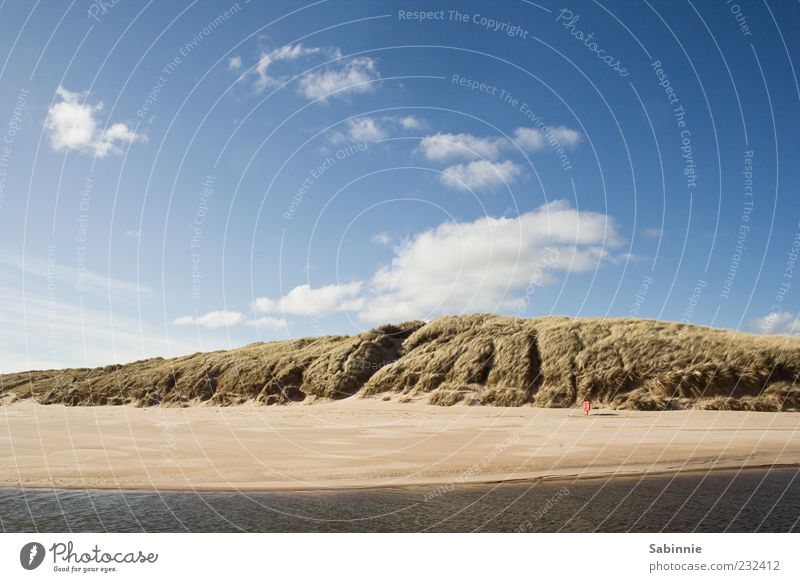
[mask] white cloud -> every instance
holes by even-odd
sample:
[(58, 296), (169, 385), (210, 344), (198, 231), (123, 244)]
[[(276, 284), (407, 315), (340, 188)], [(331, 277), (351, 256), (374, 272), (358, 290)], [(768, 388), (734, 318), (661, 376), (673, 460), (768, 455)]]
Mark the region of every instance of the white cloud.
[(563, 126), (549, 127), (540, 130), (535, 128), (523, 127), (516, 128), (514, 131), (514, 141), (521, 148), (530, 152), (535, 152), (543, 150), (549, 147), (552, 148), (560, 147), (566, 149), (574, 149), (582, 140), (582, 135), (579, 131), (569, 128)]
[(279, 302), (271, 299), (267, 297), (259, 297), (254, 300), (251, 305), (252, 309), (257, 312), (261, 313), (280, 312)]
[[(366, 322), (385, 322), (412, 319), (427, 319), (443, 313), (458, 313), (480, 311), (500, 311), (517, 308), (529, 289), (555, 283), (560, 273), (580, 273), (596, 269), (602, 261), (614, 261), (624, 256), (613, 251), (624, 243), (612, 217), (601, 213), (577, 210), (564, 201), (555, 201), (514, 218), (484, 217), (471, 222), (448, 222), (413, 236), (394, 248), (391, 264), (376, 269), (368, 287), (361, 281), (312, 289), (308, 284), (300, 285), (279, 299), (259, 298), (252, 303), (254, 311), (262, 313), (284, 313), (294, 315), (322, 315), (343, 311), (355, 312)], [(374, 237), (380, 242), (388, 241), (388, 236), (381, 234)]]
[(319, 53), (321, 49), (314, 47), (306, 47), (299, 43), (292, 45), (286, 45), (275, 50), (269, 53), (262, 52), (254, 70), (257, 77), (255, 84), (256, 90), (261, 91), (268, 87), (280, 85), (286, 78), (284, 77), (273, 76), (269, 70), (274, 64), (296, 60), (303, 57)]
[(763, 317), (754, 319), (751, 323), (751, 328), (755, 331), (768, 334), (793, 335), (800, 335), (800, 321), (798, 321), (798, 316), (792, 313), (783, 311), (773, 312)]
[(531, 151), (539, 151), (545, 148), (547, 144), (546, 138), (540, 130), (533, 128), (521, 127), (514, 130), (514, 139), (518, 146), (524, 150)]
[(349, 137), (354, 141), (363, 142), (372, 142), (384, 139), (388, 136), (387, 130), (379, 124), (379, 122), (370, 117), (360, 117), (358, 118), (347, 120), (347, 129)]
[(339, 285), (333, 284), (314, 289), (307, 284), (298, 286), (279, 299), (275, 300), (264, 297), (258, 298), (254, 301), (252, 306), (255, 311), (263, 313), (284, 313), (294, 315), (322, 315), (339, 311), (345, 311), (359, 309), (363, 306), (363, 300), (357, 296), (362, 288), (363, 282), (354, 282), (349, 284)]
[(413, 318), (428, 318), (436, 314), (484, 310), (494, 311), (514, 304), (534, 279), (537, 286), (555, 282), (557, 272), (585, 272), (596, 268), (601, 260), (612, 255), (609, 250), (623, 243), (611, 217), (600, 213), (578, 211), (562, 201), (556, 201), (514, 218), (486, 217), (467, 223), (446, 223), (417, 235), (396, 250), (391, 264), (378, 270), (373, 277), (370, 295), (359, 315), (365, 320), (372, 322), (396, 321)]
[[(380, 78), (375, 60), (368, 57), (356, 57), (328, 65), (319, 70), (315, 69), (301, 76), (298, 85), (298, 92), (309, 100), (324, 100), (330, 96), (342, 96), (349, 93), (366, 93), (375, 89), (371, 82)], [(341, 51), (337, 48), (329, 48), (309, 47), (299, 43), (283, 46), (270, 52), (262, 52), (252, 72), (256, 78), (254, 88), (260, 92), (267, 88), (278, 86), (292, 78), (280, 69), (286, 68), (286, 64), (307, 57), (319, 54), (323, 54), (332, 59), (341, 59)], [(228, 68), (233, 71), (238, 70), (243, 65), (239, 56), (229, 59)], [(240, 78), (249, 77), (249, 73), (241, 76)]]
[(219, 310), (217, 311), (212, 311), (200, 316), (195, 316), (189, 315), (176, 318), (173, 322), (174, 325), (182, 326), (185, 325), (198, 325), (209, 329), (213, 329), (235, 325), (239, 323), (244, 319), (241, 313), (234, 311)]
[(412, 115), (402, 117), (399, 121), (403, 129), (410, 130), (417, 130), (422, 129), (427, 126), (421, 119)]
[(375, 244), (383, 245), (387, 245), (391, 243), (391, 237), (386, 233), (378, 233), (371, 238), (371, 242)]
[(579, 131), (563, 126), (558, 126), (556, 127), (552, 127), (545, 131), (545, 134), (550, 136), (558, 143), (556, 144), (566, 148), (574, 148), (583, 140), (583, 136)]
[(429, 161), (445, 162), (460, 159), (484, 158), (490, 160), (496, 160), (506, 151), (514, 149), (514, 144), (526, 151), (535, 152), (558, 146), (568, 149), (576, 147), (582, 140), (582, 135), (579, 131), (562, 126), (540, 129), (526, 127), (519, 127), (514, 130), (514, 142), (502, 137), (482, 137), (464, 133), (455, 134), (440, 133), (422, 138), (419, 149)]
[(646, 228), (641, 232), (645, 237), (654, 238), (660, 238), (663, 234), (663, 230), (655, 227)]
[(49, 135), (51, 145), (56, 151), (69, 150), (93, 153), (99, 157), (104, 157), (111, 153), (122, 153), (122, 147), (137, 140), (144, 141), (144, 136), (137, 134), (124, 123), (116, 123), (103, 130), (95, 115), (103, 109), (103, 103), (92, 105), (85, 102), (85, 95), (69, 91), (59, 85), (56, 93), (58, 100), (49, 109), (44, 125)]
[(278, 330), (287, 328), (287, 323), (285, 319), (269, 317), (262, 317), (246, 321), (245, 324), (250, 327), (263, 328)]
[(399, 131), (422, 128), (425, 124), (421, 119), (411, 116), (402, 117), (394, 116), (383, 116), (379, 118), (364, 116), (346, 120), (346, 128), (344, 132), (335, 132), (328, 136), (332, 143), (337, 144), (344, 142), (347, 138), (357, 142), (372, 142), (388, 138)]
[(379, 75), (375, 61), (368, 57), (355, 57), (340, 65), (331, 65), (319, 71), (313, 71), (304, 75), (300, 81), (300, 93), (310, 100), (325, 99), (330, 96), (342, 96), (349, 93), (364, 93), (374, 91), (374, 80), (378, 79)]
[(459, 164), (448, 167), (443, 170), (440, 180), (446, 186), (462, 190), (485, 190), (499, 187), (511, 182), (520, 175), (521, 169), (518, 165), (510, 161), (498, 162), (492, 162), (485, 160), (477, 160), (464, 164)]
[(431, 136), (424, 137), (420, 143), (419, 148), (428, 160), (441, 162), (459, 159), (486, 158), (492, 160), (497, 159), (507, 144), (505, 139), (499, 138), (478, 137), (470, 134), (462, 133), (456, 134), (438, 133)]

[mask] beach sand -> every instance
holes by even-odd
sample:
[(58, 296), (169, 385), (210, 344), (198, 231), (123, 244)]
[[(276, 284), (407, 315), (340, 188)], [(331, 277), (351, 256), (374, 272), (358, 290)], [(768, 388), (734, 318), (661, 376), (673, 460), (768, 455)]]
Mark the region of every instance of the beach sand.
[(449, 486), (526, 479), (592, 477), (800, 464), (800, 413), (692, 411), (655, 412), (596, 410), (587, 418), (579, 409), (445, 407), (352, 398), (342, 401), (312, 405), (163, 408), (43, 406), (26, 401), (0, 406), (0, 487), (36, 487), (162, 490), (245, 490), (392, 487), (407, 485)]

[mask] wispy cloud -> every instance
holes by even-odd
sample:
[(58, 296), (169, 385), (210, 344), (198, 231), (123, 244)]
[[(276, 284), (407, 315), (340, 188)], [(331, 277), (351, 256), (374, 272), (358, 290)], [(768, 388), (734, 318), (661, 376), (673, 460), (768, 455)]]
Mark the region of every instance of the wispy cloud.
[(371, 242), (375, 244), (383, 245), (387, 245), (391, 243), (391, 237), (386, 233), (378, 233), (371, 238)]
[(349, 138), (355, 141), (368, 142), (372, 142), (384, 139), (389, 135), (388, 130), (373, 118), (365, 116), (347, 120), (347, 130)]
[(260, 317), (245, 322), (246, 326), (258, 328), (264, 328), (272, 330), (279, 330), (287, 328), (287, 323), (285, 319), (270, 317)]
[(0, 285), (0, 318), (3, 322), (3, 332), (0, 336), (0, 373), (37, 369), (83, 366), (96, 366), (133, 361), (151, 357), (168, 357), (192, 353), (205, 349), (219, 349), (230, 346), (223, 343), (206, 343), (208, 338), (199, 339), (195, 333), (187, 337), (169, 335), (163, 327), (105, 308), (91, 307), (87, 301), (75, 303), (64, 300), (61, 293), (54, 295), (48, 293), (45, 286), (37, 285), (42, 291), (35, 290), (30, 285), (23, 294), (18, 290)]
[[(253, 68), (240, 75), (239, 80), (255, 77), (254, 88), (257, 92), (284, 84), (298, 74), (297, 91), (307, 99), (324, 101), (331, 97), (341, 97), (351, 94), (374, 92), (374, 81), (380, 78), (376, 61), (368, 57), (342, 58), (341, 52), (337, 47), (327, 48), (306, 46), (301, 43), (285, 45), (269, 52), (262, 52)], [(325, 56), (333, 60), (330, 64), (304, 72), (290, 69), (291, 63), (315, 56)], [(243, 66), (242, 59), (237, 56), (228, 60), (228, 69), (237, 72)]]
[(234, 56), (228, 59), (228, 69), (232, 71), (239, 70), (242, 66), (242, 60), (240, 56)]
[(427, 125), (424, 120), (412, 115), (408, 115), (398, 119), (402, 127), (407, 130), (419, 130), (424, 129)]
[(273, 87), (279, 85), (284, 82), (287, 77), (286, 75), (274, 75), (270, 69), (273, 69), (275, 65), (296, 60), (300, 58), (319, 53), (322, 49), (314, 47), (304, 47), (301, 42), (293, 45), (286, 45), (274, 50), (270, 52), (262, 52), (254, 69), (254, 73), (257, 78), (255, 82), (255, 87), (257, 91), (261, 91), (269, 87)]
[(652, 238), (659, 238), (663, 236), (663, 229), (655, 227), (650, 227), (652, 228), (647, 228), (643, 229), (642, 233), (645, 237)]
[(363, 301), (357, 297), (362, 288), (363, 282), (354, 282), (341, 285), (334, 284), (321, 287), (315, 289), (306, 284), (298, 286), (279, 299), (271, 299), (267, 297), (259, 297), (251, 304), (254, 311), (262, 313), (284, 313), (294, 315), (322, 315), (340, 311), (347, 311), (361, 308)]
[(572, 149), (582, 142), (582, 135), (579, 131), (563, 126), (549, 127), (542, 130), (536, 128), (522, 127), (514, 129), (514, 142), (521, 148), (529, 152), (536, 152), (544, 150), (550, 147), (560, 147), (568, 149)]
[(445, 162), (460, 159), (485, 158), (491, 160), (497, 159), (508, 143), (504, 138), (490, 137), (480, 137), (465, 133), (454, 134), (448, 133), (438, 133), (433, 135), (424, 137), (420, 142), (419, 149), (429, 161)]
[(521, 168), (516, 164), (510, 161), (498, 162), (492, 162), (485, 160), (478, 160), (463, 164), (458, 164), (445, 168), (439, 179), (446, 186), (461, 190), (472, 190), (483, 191), (509, 184), (521, 174)]
[(115, 123), (104, 129), (97, 117), (104, 105), (100, 102), (93, 105), (86, 102), (86, 95), (69, 91), (60, 85), (56, 92), (57, 100), (49, 109), (44, 125), (49, 137), (51, 145), (56, 151), (76, 151), (95, 154), (100, 157), (123, 152), (123, 146), (138, 140), (145, 141), (144, 136), (136, 133), (124, 123)]
[(132, 298), (138, 296), (150, 297), (154, 291), (147, 286), (134, 282), (107, 276), (94, 272), (82, 267), (71, 267), (54, 261), (29, 254), (23, 255), (19, 253), (0, 249), (0, 265), (21, 273), (41, 279), (52, 279), (66, 284), (76, 291), (90, 293), (99, 297), (120, 296), (127, 296)]
[(579, 131), (563, 126), (542, 129), (527, 127), (518, 127), (513, 132), (513, 140), (502, 137), (477, 136), (467, 133), (438, 133), (424, 137), (421, 141), (418, 149), (429, 161), (443, 162), (481, 158), (494, 161), (514, 150), (518, 147), (527, 152), (538, 152), (549, 148), (560, 147), (570, 149), (581, 143), (582, 135)]
[(330, 135), (330, 140), (334, 143), (341, 143), (347, 139), (358, 142), (373, 142), (386, 139), (392, 136), (423, 127), (425, 122), (421, 119), (413, 116), (383, 116), (379, 117), (367, 116), (362, 116), (349, 119), (345, 122), (345, 131), (336, 131)]
[(194, 325), (203, 327), (209, 329), (215, 329), (235, 325), (243, 321), (244, 317), (240, 312), (221, 310), (208, 312), (202, 315), (195, 316), (189, 315), (176, 318), (173, 322), (174, 325), (183, 326)]
[(374, 81), (380, 78), (376, 62), (368, 57), (355, 57), (340, 63), (329, 65), (320, 70), (307, 73), (300, 80), (299, 86), (301, 94), (310, 100), (324, 100), (330, 97), (341, 97), (351, 94), (367, 93), (374, 91), (375, 85)]
[(777, 311), (751, 321), (751, 330), (758, 332), (768, 334), (793, 335), (800, 335), (800, 321), (797, 314), (784, 311)]

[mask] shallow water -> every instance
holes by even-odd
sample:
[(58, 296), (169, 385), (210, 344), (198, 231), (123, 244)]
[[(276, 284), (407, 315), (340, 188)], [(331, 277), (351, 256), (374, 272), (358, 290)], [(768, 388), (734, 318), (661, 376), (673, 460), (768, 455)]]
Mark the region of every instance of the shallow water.
[(800, 531), (800, 469), (784, 469), (719, 472), (671, 476), (473, 486), (461, 486), (315, 492), (252, 492), (160, 493), (0, 489), (0, 529), (7, 532), (31, 531), (54, 532), (217, 532), (238, 531), (261, 532), (460, 532), (479, 531), (502, 532), (520, 531), (621, 532), (779, 532)]

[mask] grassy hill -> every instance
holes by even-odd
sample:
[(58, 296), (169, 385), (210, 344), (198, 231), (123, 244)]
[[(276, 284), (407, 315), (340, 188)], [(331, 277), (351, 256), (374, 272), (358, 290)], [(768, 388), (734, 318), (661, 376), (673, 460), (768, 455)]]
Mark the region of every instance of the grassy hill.
[(231, 405), (252, 401), (264, 405), (327, 400), (357, 396), (448, 405), (460, 404), (508, 406), (571, 407), (585, 400), (614, 408), (650, 410), (687, 408), (779, 411), (800, 409), (800, 337), (764, 336), (651, 320), (550, 317), (527, 319), (489, 315), (446, 316), (428, 323), (418, 322), (384, 326), (356, 336), (333, 336), (254, 344), (233, 350), (202, 353), (167, 360), (158, 358), (100, 368), (37, 371), (0, 375), (0, 396), (7, 402), (30, 397), (43, 404), (90, 405), (182, 406), (198, 404)]

